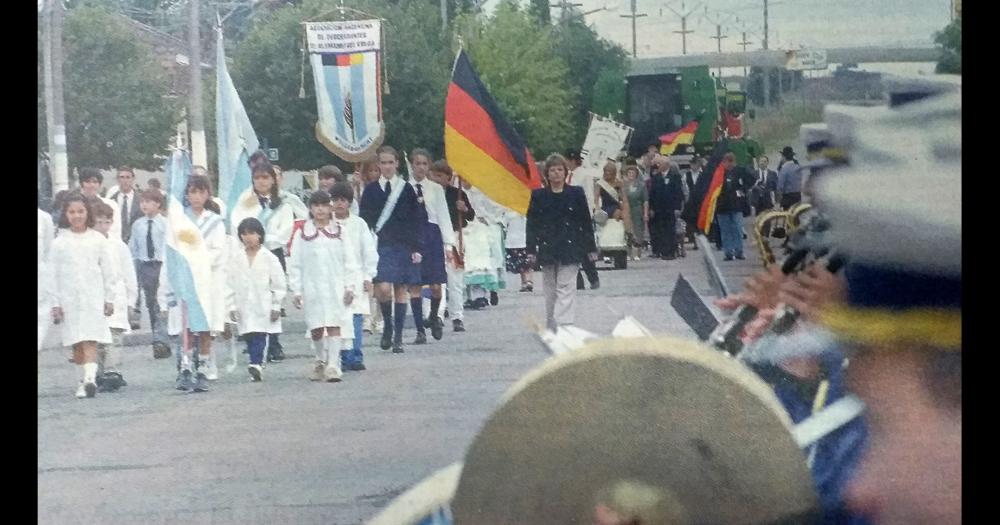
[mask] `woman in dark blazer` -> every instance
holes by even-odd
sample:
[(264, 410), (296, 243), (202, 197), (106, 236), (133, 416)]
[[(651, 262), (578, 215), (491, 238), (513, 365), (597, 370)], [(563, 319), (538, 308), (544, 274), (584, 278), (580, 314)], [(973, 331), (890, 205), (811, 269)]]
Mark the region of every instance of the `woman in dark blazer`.
[(543, 171), (548, 187), (533, 190), (527, 214), (526, 229), (526, 247), (531, 261), (536, 260), (542, 266), (543, 284), (546, 301), (547, 327), (554, 331), (560, 326), (573, 325), (575, 312), (576, 277), (580, 264), (588, 257), (592, 262), (598, 257), (592, 221), (586, 196), (582, 188), (565, 184), (568, 171), (566, 160), (560, 155), (554, 153), (546, 159)]

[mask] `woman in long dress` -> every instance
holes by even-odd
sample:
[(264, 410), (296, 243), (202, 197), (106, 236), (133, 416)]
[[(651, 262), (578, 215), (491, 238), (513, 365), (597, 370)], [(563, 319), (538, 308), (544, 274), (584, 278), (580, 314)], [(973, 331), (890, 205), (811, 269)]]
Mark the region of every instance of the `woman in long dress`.
[(639, 168), (633, 164), (626, 167), (624, 181), (624, 193), (629, 204), (630, 212), (629, 219), (632, 227), (631, 254), (633, 261), (639, 261), (642, 248), (648, 244), (648, 238), (646, 233), (649, 219), (649, 198), (646, 186), (639, 178)]

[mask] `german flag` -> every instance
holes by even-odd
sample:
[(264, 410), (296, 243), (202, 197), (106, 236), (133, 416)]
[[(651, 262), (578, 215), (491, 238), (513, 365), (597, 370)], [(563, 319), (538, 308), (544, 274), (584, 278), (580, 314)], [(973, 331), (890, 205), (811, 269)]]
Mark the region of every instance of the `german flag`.
[(725, 167), (722, 162), (724, 156), (729, 150), (728, 140), (721, 140), (714, 148), (705, 169), (700, 176), (691, 192), (690, 198), (684, 209), (682, 216), (688, 224), (695, 224), (700, 232), (707, 234), (714, 218), (717, 199), (721, 192), (725, 177)]
[(660, 152), (664, 155), (671, 155), (679, 144), (689, 145), (692, 144), (699, 125), (698, 120), (693, 120), (677, 131), (660, 136), (661, 145)]
[(452, 79), (448, 89), (445, 108), (445, 131), (444, 136), (446, 159), (456, 172), (494, 201), (522, 214), (526, 214), (532, 190), (543, 186), (532, 155), (520, 137), (503, 116), (495, 102), (473, 68), (464, 50), (460, 50), (455, 62)]

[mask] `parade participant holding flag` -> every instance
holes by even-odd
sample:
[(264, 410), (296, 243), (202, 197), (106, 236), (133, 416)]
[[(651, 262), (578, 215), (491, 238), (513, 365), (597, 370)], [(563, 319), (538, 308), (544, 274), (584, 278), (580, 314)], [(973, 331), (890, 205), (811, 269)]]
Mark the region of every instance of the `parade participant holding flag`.
[(454, 173), (446, 160), (442, 159), (434, 162), (431, 168), (431, 175), (445, 190), (445, 197), (449, 212), (451, 224), (457, 243), (453, 249), (453, 254), (446, 268), (448, 280), (448, 291), (447, 295), (448, 311), (452, 320), (453, 332), (464, 332), (465, 265), (464, 260), (465, 248), (464, 244), (463, 229), (477, 216), (466, 192), (453, 184)]
[(420, 251), (419, 225), (416, 221), (419, 203), (414, 189), (397, 175), (399, 161), (397, 151), (390, 146), (382, 146), (377, 150), (380, 178), (365, 187), (359, 207), (361, 216), (378, 237), (378, 271), (374, 281), (378, 300), (385, 326), (380, 347), (385, 350), (391, 348), (395, 354), (404, 352), (402, 336), (407, 308), (408, 287), (421, 284), (420, 265), (423, 257)]

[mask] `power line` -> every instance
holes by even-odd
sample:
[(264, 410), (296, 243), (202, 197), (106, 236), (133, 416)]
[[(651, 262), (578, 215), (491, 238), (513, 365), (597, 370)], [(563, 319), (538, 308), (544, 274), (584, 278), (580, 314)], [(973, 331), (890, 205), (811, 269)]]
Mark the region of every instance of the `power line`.
[[(687, 30), (687, 18), (703, 5), (703, 3), (699, 3), (689, 11), (683, 12), (679, 12), (668, 5), (664, 6), (666, 7), (681, 19), (681, 31), (672, 31), (675, 33), (681, 34), (682, 40), (682, 54), (686, 56), (686, 46), (687, 34), (694, 33), (694, 30)], [(685, 3), (682, 1), (681, 11), (685, 11)]]

